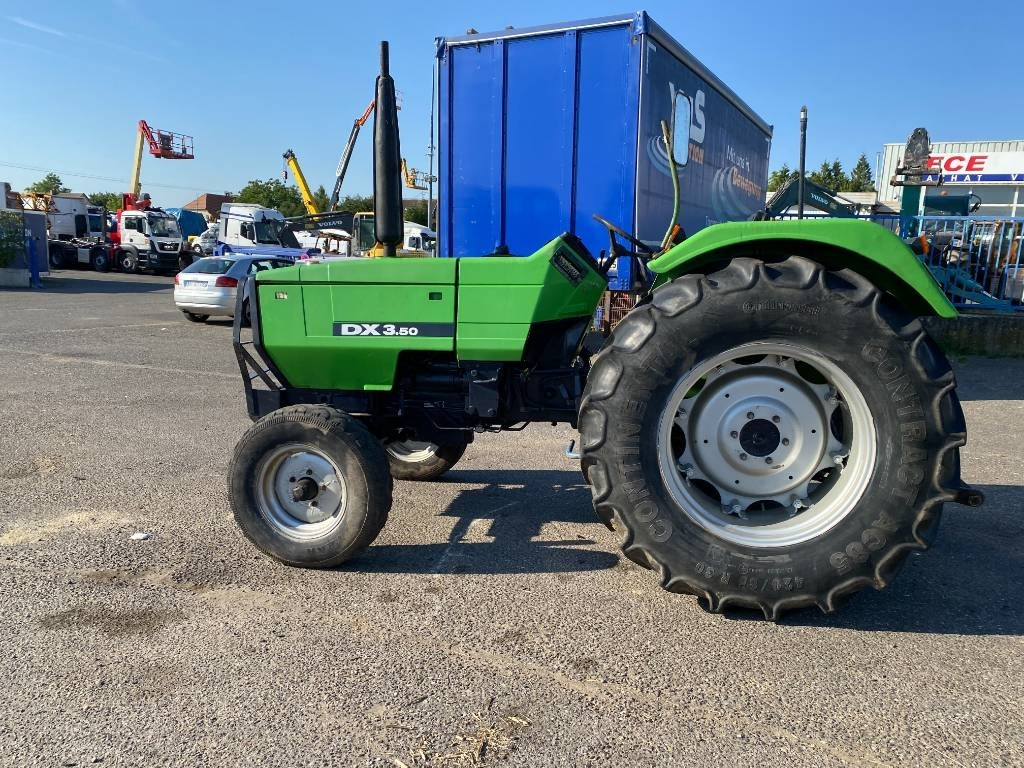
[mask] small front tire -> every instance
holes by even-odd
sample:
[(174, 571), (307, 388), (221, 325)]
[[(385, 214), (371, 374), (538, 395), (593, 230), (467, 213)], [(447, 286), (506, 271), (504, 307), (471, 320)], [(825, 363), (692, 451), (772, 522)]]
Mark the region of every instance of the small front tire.
[(208, 319), (209, 315), (195, 313), (183, 310), (183, 313), (188, 321), (195, 323), (203, 323)]
[(298, 405), (277, 410), (254, 423), (237, 444), (228, 471), (228, 487), (234, 518), (246, 536), (264, 553), (286, 564), (302, 567), (323, 568), (337, 566), (364, 551), (382, 530), (392, 503), (392, 484), (383, 447), (360, 422), (343, 412), (324, 406)]

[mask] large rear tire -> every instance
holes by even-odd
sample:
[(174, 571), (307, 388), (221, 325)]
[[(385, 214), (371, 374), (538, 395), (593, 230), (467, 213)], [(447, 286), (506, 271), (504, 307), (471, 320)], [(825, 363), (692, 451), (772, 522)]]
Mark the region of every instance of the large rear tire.
[(773, 264), (742, 257), (710, 276), (687, 275), (660, 288), (620, 324), (591, 370), (581, 410), (582, 468), (591, 485), (596, 510), (605, 522), (622, 532), (624, 554), (641, 565), (658, 570), (665, 589), (701, 595), (710, 611), (737, 605), (761, 610), (768, 619), (809, 604), (833, 612), (844, 597), (868, 585), (884, 588), (909, 551), (926, 549), (934, 534), (944, 501), (951, 501), (959, 484), (959, 447), (965, 443), (965, 424), (949, 362), (916, 320), (905, 314), (863, 277), (848, 270), (830, 271), (805, 258), (791, 257)]
[(392, 502), (392, 483), (383, 447), (359, 421), (335, 409), (324, 406), (298, 405), (277, 410), (254, 423), (237, 444), (228, 471), (230, 501), (235, 518), (245, 535), (265, 554), (292, 566), (319, 568), (337, 566), (362, 552), (378, 535), (386, 521)]
[(439, 445), (434, 443), (408, 440), (386, 442), (384, 446), (388, 455), (391, 476), (395, 479), (417, 481), (430, 481), (438, 478), (454, 466), (464, 455), (467, 445), (463, 443)]

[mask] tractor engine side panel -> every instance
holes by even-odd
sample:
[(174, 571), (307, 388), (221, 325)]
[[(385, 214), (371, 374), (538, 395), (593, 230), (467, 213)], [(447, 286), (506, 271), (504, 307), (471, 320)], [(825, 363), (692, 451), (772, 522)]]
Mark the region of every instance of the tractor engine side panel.
[(397, 362), (401, 352), (454, 352), (455, 340), (455, 260), (403, 260), (381, 259), (310, 264), (260, 273), (258, 284), (262, 343), (267, 354), (293, 387), (322, 390), (388, 391), (393, 387)]
[(521, 362), (531, 327), (539, 323), (592, 316), (607, 285), (606, 279), (597, 272), (595, 263), (578, 240), (571, 235), (556, 238), (528, 257), (490, 257), (459, 260), (459, 285), (457, 351), (459, 360)]

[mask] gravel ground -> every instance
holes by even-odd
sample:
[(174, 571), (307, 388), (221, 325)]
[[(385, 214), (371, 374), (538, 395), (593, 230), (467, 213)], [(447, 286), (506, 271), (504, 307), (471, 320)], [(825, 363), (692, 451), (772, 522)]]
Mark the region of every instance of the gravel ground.
[(443, 483), (397, 483), (390, 521), (373, 548), (339, 571), (291, 570), (262, 556), (241, 536), (230, 516), (224, 476), (233, 445), (248, 425), (227, 321), (193, 325), (173, 308), (169, 278), (60, 272), (40, 292), (0, 291), (0, 598), (0, 765), (519, 766), (1024, 765), (1024, 554), (1024, 470), (1013, 446), (1024, 432), (1024, 360), (965, 359), (956, 362), (972, 440), (964, 454), (964, 476), (989, 496), (981, 510), (949, 508), (933, 550), (910, 561), (891, 589), (861, 595), (834, 617), (804, 611), (773, 625), (746, 615), (709, 615), (691, 598), (662, 593), (652, 575), (619, 557), (615, 537), (595, 520), (578, 468), (561, 455), (571, 430), (536, 425), (523, 433), (481, 437)]

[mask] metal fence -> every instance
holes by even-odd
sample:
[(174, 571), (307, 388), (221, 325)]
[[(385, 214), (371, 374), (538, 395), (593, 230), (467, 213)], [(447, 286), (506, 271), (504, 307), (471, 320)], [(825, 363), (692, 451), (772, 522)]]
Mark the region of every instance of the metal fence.
[(1021, 252), (1024, 245), (1024, 218), (1013, 218), (945, 216), (923, 216), (917, 218), (919, 235), (914, 247), (957, 308), (1024, 311), (1024, 256)]
[[(912, 242), (912, 247), (933, 274), (954, 305), (961, 309), (980, 309), (1009, 312), (1024, 312), (1024, 219), (975, 216), (914, 216), (919, 234)], [(900, 216), (895, 214), (875, 214), (855, 217), (880, 225), (897, 235), (900, 231)], [(829, 218), (823, 214), (809, 213), (804, 218)], [(793, 219), (796, 215), (786, 215), (780, 218)]]

